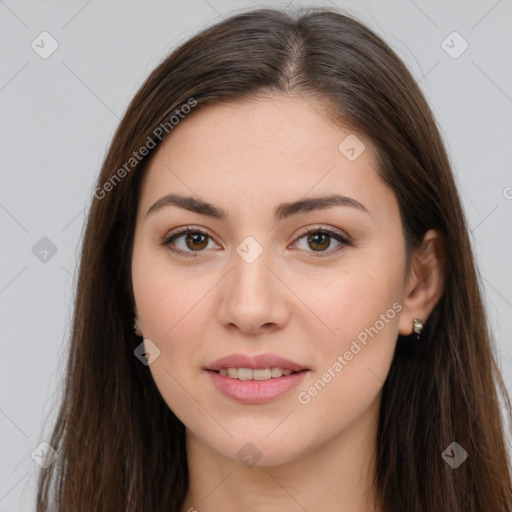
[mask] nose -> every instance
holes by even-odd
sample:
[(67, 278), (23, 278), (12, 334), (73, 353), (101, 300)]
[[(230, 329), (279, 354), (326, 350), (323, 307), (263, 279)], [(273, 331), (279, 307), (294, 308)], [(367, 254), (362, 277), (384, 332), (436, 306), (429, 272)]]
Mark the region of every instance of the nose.
[(281, 329), (287, 324), (290, 314), (288, 303), (290, 292), (274, 267), (265, 250), (257, 259), (251, 262), (245, 260), (236, 253), (233, 257), (233, 267), (226, 277), (224, 285), (220, 288), (220, 301), (218, 310), (219, 320), (226, 328), (237, 328), (246, 334), (269, 333)]

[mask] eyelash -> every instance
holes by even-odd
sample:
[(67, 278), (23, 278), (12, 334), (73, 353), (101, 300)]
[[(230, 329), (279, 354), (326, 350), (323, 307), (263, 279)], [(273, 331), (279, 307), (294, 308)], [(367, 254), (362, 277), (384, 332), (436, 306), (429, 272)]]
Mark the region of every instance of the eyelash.
[[(325, 251), (306, 251), (312, 253), (310, 257), (327, 257), (338, 253), (347, 247), (352, 245), (352, 242), (337, 232), (328, 228), (323, 228), (315, 227), (313, 228), (308, 228), (301, 233), (296, 240), (299, 240), (312, 233), (319, 234), (325, 234), (338, 241), (341, 244), (333, 250)], [(190, 251), (184, 251), (175, 247), (171, 249), (171, 244), (179, 237), (190, 233), (201, 234), (213, 240), (211, 236), (203, 230), (189, 226), (186, 226), (170, 234), (165, 236), (161, 243), (162, 246), (166, 247), (173, 253), (187, 257), (197, 257), (201, 251), (194, 252)]]

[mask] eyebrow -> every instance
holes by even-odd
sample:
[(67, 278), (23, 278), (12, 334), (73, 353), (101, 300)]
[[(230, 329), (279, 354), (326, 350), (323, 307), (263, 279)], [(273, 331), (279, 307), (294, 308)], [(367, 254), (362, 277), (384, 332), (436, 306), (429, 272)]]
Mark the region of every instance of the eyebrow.
[[(278, 222), (293, 215), (304, 213), (315, 210), (320, 210), (338, 206), (351, 207), (371, 215), (371, 212), (361, 203), (352, 198), (337, 194), (328, 195), (304, 199), (280, 204), (274, 210), (274, 220)], [(155, 202), (147, 211), (146, 217), (168, 206), (174, 206), (224, 221), (228, 219), (229, 215), (226, 211), (197, 197), (179, 195), (170, 193), (164, 196)]]

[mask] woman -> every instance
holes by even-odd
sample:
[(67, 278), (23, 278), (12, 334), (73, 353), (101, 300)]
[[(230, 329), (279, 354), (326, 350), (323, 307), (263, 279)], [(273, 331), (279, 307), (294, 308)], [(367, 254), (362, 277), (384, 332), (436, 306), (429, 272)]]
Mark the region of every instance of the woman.
[(175, 51), (154, 70), (131, 103), (115, 135), (97, 183), (84, 237), (67, 376), (60, 413), (50, 442), (60, 456), (39, 478), (38, 511), (118, 510), (137, 511), (281, 510), (507, 512), (512, 509), (512, 487), (499, 399), (508, 400), (495, 360), (464, 215), (443, 144), (428, 104), (405, 66), (382, 40), (358, 22), (334, 10), (309, 9), (293, 17), (277, 10), (259, 10), (233, 16), (198, 34)]

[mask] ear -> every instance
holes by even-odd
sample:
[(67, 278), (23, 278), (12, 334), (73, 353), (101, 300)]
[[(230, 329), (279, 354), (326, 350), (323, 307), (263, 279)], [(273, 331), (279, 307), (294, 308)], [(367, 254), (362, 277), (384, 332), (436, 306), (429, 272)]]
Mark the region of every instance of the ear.
[(398, 328), (399, 334), (405, 336), (412, 334), (413, 330), (413, 319), (417, 318), (425, 323), (444, 292), (445, 278), (445, 249), (443, 237), (437, 230), (430, 229), (425, 235), (420, 247), (415, 250), (411, 257), (409, 272), (406, 280), (405, 291)]
[(136, 306), (134, 306), (134, 322), (136, 323), (137, 327), (134, 331), (136, 335), (142, 337), (142, 331), (139, 318), (138, 317)]

